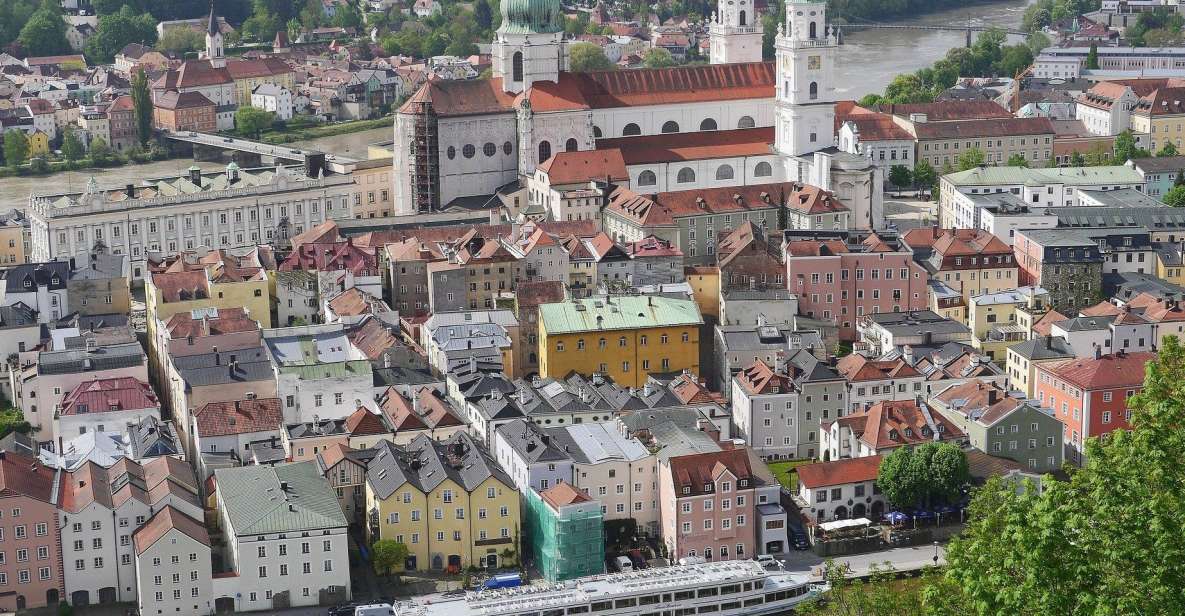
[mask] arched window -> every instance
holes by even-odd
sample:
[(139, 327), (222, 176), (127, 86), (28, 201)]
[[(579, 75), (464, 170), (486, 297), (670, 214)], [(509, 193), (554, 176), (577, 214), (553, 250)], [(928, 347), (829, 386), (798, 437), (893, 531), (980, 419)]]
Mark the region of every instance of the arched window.
[(681, 168), (677, 175), (677, 183), (694, 183), (696, 178), (694, 170), (689, 167)]
[(738, 122), (737, 129), (749, 129), (755, 127), (755, 123), (754, 119), (750, 116), (745, 115), (741, 117)]
[(817, 82), (811, 82), (809, 86), (809, 98), (812, 100), (817, 99), (818, 95), (818, 86)]
[(700, 127), (700, 131), (708, 131), (717, 130), (718, 126), (715, 120), (711, 118), (706, 118), (701, 122)]
[(634, 123), (629, 123), (623, 128), (622, 135), (625, 136), (633, 136), (640, 135), (641, 131), (638, 125)]
[(767, 177), (772, 175), (772, 169), (771, 165), (767, 162), (759, 162), (754, 169), (754, 177)]
[(513, 150), (513, 144), (509, 141), (505, 141), (502, 148), (505, 155), (510, 155)]
[(446, 151), (448, 160), (452, 160), (455, 159), (456, 153), (456, 148), (453, 146), (449, 146)]
[(652, 186), (656, 185), (656, 177), (655, 173), (649, 170), (645, 170), (638, 175), (638, 186)]
[(739, 26), (746, 26), (746, 11), (742, 10), (739, 13)]
[(716, 171), (716, 180), (732, 180), (734, 177), (734, 169), (729, 165), (725, 164), (718, 167)]
[(814, 40), (817, 36), (817, 29), (816, 22), (811, 21), (809, 25), (809, 38)]
[(522, 52), (514, 52), (512, 59), (512, 81), (517, 82), (521, 82), (523, 79), (523, 56)]
[(547, 141), (541, 141), (538, 146), (538, 163), (541, 163), (547, 160), (551, 157), (551, 144)]
[(569, 138), (565, 144), (565, 151), (570, 152), (574, 152), (578, 150), (578, 144), (576, 138)]
[(594, 137), (595, 138), (597, 139), (602, 138), (603, 135), (601, 130), (599, 127), (594, 125), (593, 129)]
[(661, 132), (664, 133), (679, 133), (679, 125), (674, 121), (667, 121), (662, 125)]

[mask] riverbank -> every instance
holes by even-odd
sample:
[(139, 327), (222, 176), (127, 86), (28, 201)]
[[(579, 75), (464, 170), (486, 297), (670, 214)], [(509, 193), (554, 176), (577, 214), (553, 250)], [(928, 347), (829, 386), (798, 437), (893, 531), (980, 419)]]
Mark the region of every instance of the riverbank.
[(840, 24), (881, 23), (917, 17), (921, 18), (931, 14), (951, 10), (971, 9), (983, 5), (1001, 4), (1007, 0), (882, 0), (878, 3), (873, 3), (866, 0), (827, 0), (829, 20), (833, 23)]
[(370, 120), (361, 120), (339, 123), (320, 125), (308, 125), (289, 128), (279, 131), (272, 130), (263, 132), (259, 141), (271, 144), (284, 144), (349, 134), (388, 127), (393, 123), (393, 117), (385, 116), (381, 118)]

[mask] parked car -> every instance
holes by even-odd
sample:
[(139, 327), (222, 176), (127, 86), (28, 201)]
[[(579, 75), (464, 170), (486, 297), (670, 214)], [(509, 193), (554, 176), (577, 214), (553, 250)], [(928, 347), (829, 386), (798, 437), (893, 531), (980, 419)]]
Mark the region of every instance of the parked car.
[(634, 570), (633, 564), (630, 558), (626, 556), (617, 556), (614, 560), (616, 570), (622, 572), (628, 572)]
[(763, 568), (768, 569), (777, 567), (778, 568), (782, 567), (782, 563), (771, 555), (767, 554), (760, 554), (755, 559)]

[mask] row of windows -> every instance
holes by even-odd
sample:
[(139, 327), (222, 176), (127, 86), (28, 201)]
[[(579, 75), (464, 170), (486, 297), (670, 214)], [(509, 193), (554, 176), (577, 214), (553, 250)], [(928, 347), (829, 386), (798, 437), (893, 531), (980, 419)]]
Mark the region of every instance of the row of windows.
[[(16, 549), (16, 562), (29, 562), (29, 550), (26, 548)], [(39, 546), (36, 548), (37, 556), (37, 560), (45, 560), (49, 558), (49, 546)], [(6, 553), (1, 551), (0, 552), (0, 565), (6, 564)]]
[[(720, 165), (716, 170), (714, 178), (718, 181), (722, 181), (735, 179), (735, 169), (730, 165)], [(692, 183), (696, 181), (695, 171), (689, 167), (684, 167), (677, 172), (676, 183)], [(637, 184), (641, 186), (653, 186), (657, 184), (657, 176), (653, 171), (645, 170), (639, 174)], [(772, 166), (767, 162), (759, 162), (754, 168), (754, 177), (768, 177), (772, 175)]]
[[(485, 528), (478, 531), (478, 536), (477, 540), (482, 541), (489, 539), (488, 532)], [(421, 537), (419, 533), (410, 533), (410, 544), (419, 544)], [(442, 542), (446, 540), (446, 535), (444, 531), (437, 531), (435, 534), (435, 541)], [(499, 534), (500, 538), (510, 538), (510, 529), (505, 527), (500, 529)], [(462, 541), (462, 531), (456, 530), (452, 532), (452, 541)], [(399, 543), (404, 543), (404, 535), (401, 534), (396, 536), (395, 540)]]
[[(464, 158), (469, 159), (473, 158), (476, 154), (476, 147), (472, 144), (467, 144), (462, 146), (461, 153)], [(497, 153), (497, 146), (491, 142), (487, 142), (483, 145), (482, 152), (487, 157), (494, 157)], [(502, 147), (503, 153), (508, 156), (512, 154), (513, 150), (513, 144), (509, 141), (505, 141)], [(456, 146), (449, 146), (446, 151), (446, 155), (449, 160), (455, 160), (457, 153)]]
[[(618, 346), (623, 348), (628, 346), (628, 340), (626, 336), (620, 336), (618, 342)], [(648, 342), (648, 336), (640, 335), (639, 340), (639, 346), (647, 346)], [(601, 337), (598, 341), (598, 349), (604, 349), (607, 347), (607, 340)], [(584, 350), (586, 345), (583, 338), (577, 339), (577, 350)], [(557, 342), (556, 346), (556, 350), (561, 352), (565, 350), (565, 345), (563, 340)], [(666, 334), (660, 336), (660, 344), (669, 344), (669, 336)], [(681, 336), (681, 341), (685, 343), (689, 341), (689, 333), (683, 332)]]
[[(27, 538), (27, 526), (22, 524), (13, 527), (14, 535), (16, 539), (23, 539)], [(35, 526), (35, 536), (42, 537), (48, 535), (48, 525), (45, 523), (37, 523)], [(3, 541), (4, 537), (3, 528), (0, 528), (0, 541)], [(20, 509), (14, 509), (14, 517), (19, 517)]]
[[(628, 123), (623, 127), (622, 136), (638, 136), (642, 134), (640, 126), (635, 123)], [(666, 121), (661, 127), (660, 132), (664, 134), (679, 133), (681, 129), (678, 123), (673, 121)], [(717, 121), (711, 118), (707, 118), (701, 121), (699, 128), (700, 131), (711, 131), (718, 130), (718, 125)], [(755, 120), (750, 116), (741, 116), (737, 124), (737, 129), (750, 129), (755, 127)], [(602, 130), (598, 127), (594, 125), (594, 138), (602, 138)]]
[[(26, 584), (31, 582), (31, 575), (30, 571), (26, 569), (18, 570), (18, 578), (17, 582), (21, 584)], [(50, 567), (42, 567), (38, 569), (39, 579), (44, 581), (51, 579), (51, 571)], [(7, 573), (0, 571), (0, 587), (6, 587), (8, 583)]]

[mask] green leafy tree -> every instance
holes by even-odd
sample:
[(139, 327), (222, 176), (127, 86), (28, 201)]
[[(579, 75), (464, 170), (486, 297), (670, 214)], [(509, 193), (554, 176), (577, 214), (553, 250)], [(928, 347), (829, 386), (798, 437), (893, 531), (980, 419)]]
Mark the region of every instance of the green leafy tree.
[(890, 502), (899, 507), (922, 505), (930, 506), (942, 502), (953, 502), (971, 479), (965, 454), (957, 446), (947, 443), (928, 442), (913, 448), (900, 446), (883, 459), (878, 473), (877, 484)]
[(147, 77), (144, 71), (140, 68), (132, 79), (132, 89), (131, 93), (138, 140), (141, 145), (146, 145), (152, 137), (153, 119), (153, 105)]
[(612, 70), (616, 67), (606, 56), (602, 48), (590, 43), (574, 43), (569, 47), (570, 53), (570, 71), (575, 72), (583, 72)]
[(96, 137), (91, 142), (89, 152), (90, 160), (97, 166), (101, 166), (115, 161), (115, 155), (109, 144), (101, 137)]
[(156, 24), (157, 20), (149, 13), (138, 13), (128, 6), (124, 6), (118, 13), (103, 16), (99, 21), (97, 33), (88, 40), (85, 47), (85, 53), (92, 63), (110, 63), (121, 49), (129, 43), (138, 43), (151, 47), (157, 42)]
[(966, 529), (948, 545), (946, 577), (963, 597), (965, 615), (1126, 614), (1185, 614), (1185, 568), (1182, 564), (1185, 553), (1185, 508), (1180, 487), (1185, 484), (1185, 467), (1172, 452), (1185, 451), (1185, 350), (1175, 336), (1165, 337), (1158, 355), (1146, 365), (1143, 391), (1127, 401), (1131, 412), (1130, 428), (1113, 430), (1106, 439), (1088, 438), (1082, 468), (1071, 473), (1068, 482), (1043, 478), (1040, 491), (1029, 481), (1019, 491), (1016, 483), (994, 478), (975, 493)]
[(27, 135), (22, 131), (18, 129), (11, 129), (4, 133), (4, 151), (5, 159), (8, 165), (13, 168), (17, 168), (25, 162), (28, 156), (29, 150), (29, 144)]
[(1070, 166), (1075, 167), (1081, 167), (1086, 166), (1086, 159), (1080, 152), (1076, 151), (1071, 154), (1070, 161)]
[(235, 115), (235, 124), (239, 133), (244, 135), (258, 138), (262, 131), (271, 127), (274, 117), (273, 113), (250, 106), (240, 106)]
[(434, 31), (424, 39), (421, 52), (423, 57), (428, 58), (444, 54), (450, 43), (447, 33), (439, 31)]
[(17, 39), (24, 51), (30, 56), (45, 56), (71, 53), (71, 49), (65, 35), (66, 29), (66, 22), (62, 19), (60, 7), (51, 0), (44, 0), (40, 7), (23, 26)]
[(390, 575), (395, 568), (402, 567), (408, 556), (409, 552), (407, 545), (391, 539), (383, 539), (374, 543), (371, 549), (374, 565), (377, 571)]
[(1129, 160), (1149, 157), (1150, 153), (1146, 150), (1138, 147), (1135, 142), (1134, 136), (1130, 130), (1124, 130), (1116, 136), (1113, 148), (1114, 154), (1113, 165), (1123, 165)]
[(161, 51), (181, 55), (204, 49), (204, 37), (202, 33), (189, 28), (169, 28), (157, 41), (156, 48)]
[(1013, 167), (1021, 167), (1028, 168), (1030, 165), (1029, 161), (1021, 154), (1012, 154), (1007, 161), (1006, 166)]
[(65, 132), (61, 149), (65, 160), (72, 163), (78, 160), (84, 155), (85, 151), (84, 145), (74, 130), (68, 128)]
[(1091, 43), (1086, 60), (1086, 68), (1090, 70), (1098, 70), (1099, 68), (1098, 48), (1097, 43)]
[(670, 67), (675, 65), (675, 61), (670, 52), (665, 49), (659, 48), (652, 48), (645, 53), (643, 57), (643, 65), (647, 68), (657, 68)]
[(487, 0), (478, 0), (474, 6), (474, 16), (478, 26), (484, 30), (488, 30), (492, 27), (493, 21), (493, 13), (490, 4)]
[(890, 168), (889, 175), (889, 182), (900, 191), (900, 189), (910, 185), (913, 180), (913, 175), (909, 168), (903, 165), (894, 165)]
[(1156, 153), (1156, 157), (1170, 157), (1178, 155), (1178, 151), (1175, 145), (1170, 141), (1166, 141), (1164, 145)]
[(1179, 170), (1175, 178), (1174, 182), (1174, 186), (1185, 186), (1185, 172)]
[(973, 148), (964, 152), (957, 157), (957, 167), (959, 171), (963, 171), (975, 168), (986, 164), (986, 155), (980, 148)]
[(937, 172), (929, 162), (924, 160), (920, 160), (915, 165), (913, 172), (914, 185), (921, 187), (931, 187), (937, 185), (939, 176)]
[[(827, 561), (824, 565), (824, 578), (830, 585), (830, 589), (826, 594), (795, 608), (795, 613), (811, 616), (895, 616), (909, 614), (923, 614), (925, 609), (922, 597), (920, 581), (896, 583), (896, 572), (888, 561), (882, 564), (873, 563), (870, 567), (870, 576), (866, 579), (852, 579), (850, 566), (834, 561)], [(926, 572), (926, 581), (936, 580), (936, 573)]]
[(904, 507), (920, 504), (925, 493), (924, 484), (926, 478), (924, 474), (919, 474), (917, 465), (913, 463), (914, 449), (909, 447), (898, 447), (882, 459), (878, 472), (877, 483), (887, 500), (895, 506)]
[(1185, 207), (1185, 186), (1175, 186), (1166, 192), (1162, 200), (1165, 204), (1174, 207)]
[(1009, 76), (1014, 76), (1025, 70), (1032, 64), (1034, 57), (1033, 52), (1029, 46), (1024, 44), (1003, 47), (1000, 59), (995, 66), (995, 71), (1002, 75)]
[(8, 1), (0, 1), (0, 48), (6, 48), (16, 40), (20, 33), (23, 26), (38, 8), (38, 3), (34, 0), (12, 0)]

